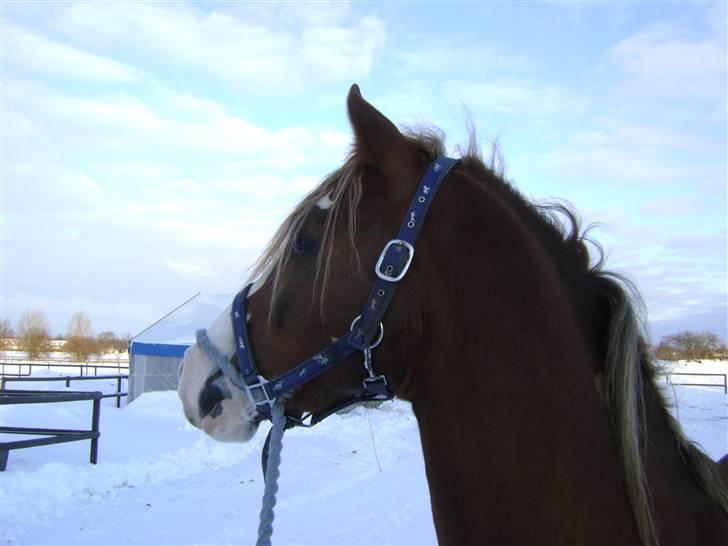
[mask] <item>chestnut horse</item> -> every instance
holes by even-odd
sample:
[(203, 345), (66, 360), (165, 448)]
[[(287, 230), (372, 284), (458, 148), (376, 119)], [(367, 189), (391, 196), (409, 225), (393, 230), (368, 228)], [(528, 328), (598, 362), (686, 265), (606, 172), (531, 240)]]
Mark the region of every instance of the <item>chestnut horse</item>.
[[(532, 205), (482, 159), (471, 139), (470, 148), (443, 180), (420, 235), (408, 274), (400, 281), (384, 320), (385, 334), (370, 363), (396, 397), (410, 401), (419, 425), (438, 543), (445, 545), (516, 544), (563, 544), (728, 545), (728, 482), (720, 467), (683, 436), (654, 382), (655, 373), (646, 345), (637, 294), (628, 283), (593, 261), (574, 215), (563, 207)], [(353, 85), (346, 104), (356, 140), (350, 158), (306, 197), (280, 228), (256, 268), (257, 282), (245, 295), (247, 333), (260, 375), (274, 379), (348, 333), (375, 281), (374, 266), (385, 244), (394, 236), (423, 174), (445, 148), (436, 133), (405, 134), (361, 97), (358, 87)], [(249, 393), (223, 376), (198, 343), (189, 348), (180, 369), (179, 392), (188, 420), (221, 441), (246, 441), (255, 433), (261, 418)], [(306, 412), (321, 412), (360, 393), (365, 372), (358, 352), (283, 398), (286, 414), (294, 418)], [(208, 339), (225, 357), (237, 361), (230, 308), (209, 328)]]

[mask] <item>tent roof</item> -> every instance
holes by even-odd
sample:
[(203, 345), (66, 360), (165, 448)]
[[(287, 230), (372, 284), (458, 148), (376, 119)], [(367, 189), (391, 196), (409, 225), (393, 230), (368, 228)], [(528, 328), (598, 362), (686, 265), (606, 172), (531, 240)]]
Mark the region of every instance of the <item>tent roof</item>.
[(198, 293), (131, 339), (132, 352), (165, 356), (175, 356), (186, 347), (194, 343), (196, 329), (209, 327), (230, 303), (233, 299), (231, 295), (207, 294)]

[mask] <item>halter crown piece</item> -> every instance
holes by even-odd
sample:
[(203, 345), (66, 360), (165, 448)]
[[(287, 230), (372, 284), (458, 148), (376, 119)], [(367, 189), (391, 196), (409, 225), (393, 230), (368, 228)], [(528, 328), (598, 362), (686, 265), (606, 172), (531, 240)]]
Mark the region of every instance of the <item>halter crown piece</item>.
[[(385, 377), (374, 372), (371, 360), (371, 350), (381, 342), (384, 332), (382, 321), (398, 283), (403, 279), (413, 260), (415, 243), (435, 195), (442, 181), (459, 160), (441, 156), (430, 164), (416, 191), (397, 236), (386, 244), (380, 255), (375, 267), (376, 280), (360, 315), (353, 320), (350, 331), (309, 358), (275, 379), (267, 380), (258, 373), (248, 337), (246, 302), (252, 283), (248, 285), (236, 295), (233, 302), (231, 316), (236, 343), (238, 366), (220, 366), (221, 370), (233, 383), (246, 392), (255, 405), (257, 413), (264, 419), (271, 419), (271, 409), (275, 400), (285, 394), (293, 391), (345, 360), (356, 352), (362, 352), (367, 376), (362, 383), (362, 391), (347, 401), (317, 414), (310, 414), (301, 419), (288, 417), (290, 425), (312, 426), (332, 414), (348, 406), (369, 400), (388, 400), (394, 397)], [(310, 416), (310, 423), (304, 423)]]

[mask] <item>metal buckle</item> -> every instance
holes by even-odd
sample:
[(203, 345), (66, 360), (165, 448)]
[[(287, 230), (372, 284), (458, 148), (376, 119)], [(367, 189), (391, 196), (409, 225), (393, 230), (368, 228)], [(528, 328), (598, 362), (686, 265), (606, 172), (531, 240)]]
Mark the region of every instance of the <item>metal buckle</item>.
[(245, 384), (246, 390), (249, 397), (254, 403), (256, 407), (256, 411), (259, 406), (268, 406), (268, 412), (269, 414), (272, 407), (273, 399), (271, 399), (265, 387), (265, 383), (259, 375), (256, 379), (257, 382), (251, 385)]
[[(414, 254), (414, 247), (409, 242), (399, 239), (393, 239), (388, 242), (381, 253), (379, 258), (375, 267), (375, 274), (381, 279), (390, 282), (398, 282), (405, 276), (411, 264)], [(381, 271), (381, 267), (388, 249), (394, 245), (398, 245), (404, 247), (408, 252), (407, 260), (404, 266), (398, 275), (394, 276), (388, 274)]]
[(377, 375), (379, 376), (368, 377), (363, 380), (362, 385), (366, 392), (373, 394), (379, 398), (384, 399), (388, 399), (388, 384), (385, 375)]

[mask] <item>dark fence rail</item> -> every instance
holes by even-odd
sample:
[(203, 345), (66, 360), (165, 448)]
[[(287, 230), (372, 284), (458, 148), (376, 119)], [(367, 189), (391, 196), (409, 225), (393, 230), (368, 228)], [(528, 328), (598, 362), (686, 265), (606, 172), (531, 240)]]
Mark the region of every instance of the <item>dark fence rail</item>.
[(102, 398), (116, 397), (117, 401), (116, 405), (119, 409), (121, 406), (121, 397), (129, 394), (122, 391), (122, 380), (129, 378), (128, 374), (119, 374), (115, 375), (74, 376), (44, 377), (0, 377), (0, 391), (5, 391), (6, 382), (35, 382), (58, 381), (65, 381), (67, 388), (70, 388), (71, 381), (94, 380), (115, 379), (117, 382), (117, 389), (115, 393), (107, 393), (103, 394)]
[(96, 464), (98, 456), (98, 440), (100, 436), (99, 424), (100, 420), (100, 400), (105, 396), (100, 392), (35, 391), (17, 390), (0, 391), (0, 405), (69, 402), (76, 401), (93, 400), (91, 430), (78, 430), (22, 427), (0, 426), (0, 433), (40, 436), (46, 436), (42, 438), (36, 438), (7, 442), (0, 442), (0, 471), (5, 471), (10, 450), (64, 443), (73, 441), (90, 440), (90, 464)]
[[(712, 373), (684, 372), (668, 372), (663, 374), (666, 382), (673, 385), (694, 386), (702, 386), (723, 388), (725, 394), (728, 394), (728, 374)], [(721, 378), (722, 383), (710, 383), (682, 382), (676, 383), (670, 379), (675, 376), (687, 376), (712, 377)]]

